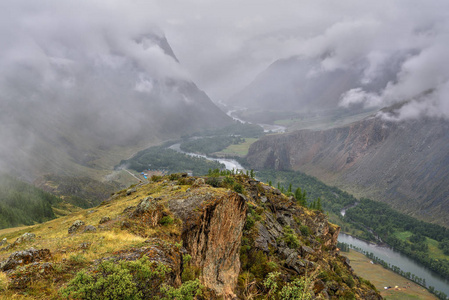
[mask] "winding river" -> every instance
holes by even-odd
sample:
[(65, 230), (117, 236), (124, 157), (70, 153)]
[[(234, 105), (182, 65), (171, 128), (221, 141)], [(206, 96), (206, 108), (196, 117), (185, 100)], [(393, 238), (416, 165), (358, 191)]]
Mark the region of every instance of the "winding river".
[(168, 148), (187, 155), (195, 157), (201, 157), (207, 159), (207, 160), (216, 161), (225, 165), (226, 170), (245, 170), (242, 165), (235, 160), (234, 159), (214, 158), (199, 154), (185, 152), (180, 149), (180, 143), (175, 143), (177, 144), (174, 144), (169, 147)]
[[(443, 278), (434, 272), (423, 266), (406, 256), (398, 252), (387, 246), (381, 246), (364, 241), (343, 233), (339, 233), (338, 242), (343, 242), (347, 244), (355, 246), (369, 253), (373, 253), (377, 257), (390, 264), (398, 267), (405, 272), (409, 272), (417, 276), (426, 279), (426, 286), (432, 286), (437, 290), (443, 292), (447, 295), (449, 295), (449, 280)], [(344, 216), (346, 210), (358, 205), (356, 204), (352, 206), (344, 209), (340, 212)], [(394, 286), (396, 284), (392, 283), (390, 284)]]

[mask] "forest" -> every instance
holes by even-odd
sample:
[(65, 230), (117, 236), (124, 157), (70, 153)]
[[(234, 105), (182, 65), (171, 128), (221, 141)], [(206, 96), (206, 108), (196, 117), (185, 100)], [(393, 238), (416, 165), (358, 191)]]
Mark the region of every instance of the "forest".
[(209, 161), (200, 157), (193, 157), (176, 151), (171, 149), (167, 149), (165, 144), (162, 146), (157, 146), (149, 148), (139, 152), (133, 157), (127, 160), (122, 160), (116, 168), (125, 165), (130, 169), (140, 172), (148, 169), (155, 170), (164, 170), (170, 173), (185, 172), (189, 170), (193, 172), (193, 175), (206, 175), (209, 169), (221, 169), (225, 166), (215, 161)]
[(27, 183), (23, 182), (8, 175), (0, 175), (0, 228), (5, 228), (23, 225), (30, 225), (56, 218), (52, 209), (52, 205), (59, 203), (61, 199), (51, 194), (41, 190)]

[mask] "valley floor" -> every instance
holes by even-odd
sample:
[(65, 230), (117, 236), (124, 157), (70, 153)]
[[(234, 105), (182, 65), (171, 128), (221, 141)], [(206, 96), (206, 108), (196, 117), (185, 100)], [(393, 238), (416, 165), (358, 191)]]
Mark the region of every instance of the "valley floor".
[[(350, 263), (356, 274), (370, 281), (380, 292), (382, 296), (386, 299), (438, 299), (424, 288), (397, 274), (392, 271), (388, 270), (377, 264), (371, 264), (369, 258), (354, 250), (350, 250), (350, 252), (342, 252), (341, 254), (349, 258), (351, 262)], [(388, 287), (393, 287), (385, 291), (384, 287)]]

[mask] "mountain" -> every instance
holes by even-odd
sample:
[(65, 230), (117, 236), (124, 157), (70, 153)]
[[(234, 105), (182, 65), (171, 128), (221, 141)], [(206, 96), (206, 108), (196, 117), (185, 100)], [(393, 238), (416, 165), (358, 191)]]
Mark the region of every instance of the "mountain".
[[(362, 88), (367, 92), (378, 92), (387, 85), (388, 81), (394, 81), (404, 55), (398, 53), (389, 59), (374, 78), (366, 78), (365, 73), (368, 65), (367, 61), (358, 61), (348, 66), (325, 70), (322, 66), (322, 62), (326, 57), (311, 58), (291, 57), (287, 59), (280, 59), (271, 64), (268, 68), (261, 73), (245, 88), (227, 100), (228, 104), (247, 108), (251, 111), (244, 117), (249, 118), (257, 111), (268, 111), (272, 113), (277, 111), (307, 113), (333, 111), (337, 109), (342, 94), (354, 88)], [(257, 118), (263, 121), (263, 114)], [(351, 108), (355, 110), (356, 106)]]
[(34, 48), (28, 52), (29, 56), (13, 63), (0, 74), (0, 137), (2, 141), (0, 148), (0, 169), (17, 175), (26, 180), (31, 181), (44, 174), (56, 174), (68, 176), (84, 176), (101, 178), (121, 160), (149, 145), (207, 128), (213, 128), (231, 124), (231, 119), (218, 109), (204, 92), (197, 87), (182, 68), (163, 34), (149, 32), (133, 35), (112, 34), (105, 31), (100, 35), (95, 37), (96, 47), (83, 45), (83, 35), (63, 36), (51, 36), (42, 41), (36, 35)]
[(151, 183), (139, 185), (117, 193), (94, 209), (82, 211), (19, 231), (0, 234), (1, 245), (0, 252), (0, 289), (6, 298), (15, 297), (19, 292), (24, 299), (30, 298), (123, 299), (248, 299), (269, 295), (271, 299), (297, 299), (299, 294), (305, 299), (317, 298), (336, 299), (382, 299), (372, 284), (354, 274), (347, 259), (339, 254), (336, 245), (340, 227), (329, 223), (322, 212), (299, 206), (293, 198), (283, 195), (279, 190), (243, 175), (233, 175), (229, 173), (225, 176), (189, 177), (184, 174), (171, 174)]
[[(301, 130), (286, 134), (266, 136), (252, 145), (249, 150), (247, 161), (254, 169), (298, 170), (314, 176), (323, 181), (349, 191), (358, 196), (362, 196), (389, 203), (396, 209), (424, 220), (449, 226), (447, 215), (449, 211), (449, 123), (446, 119), (428, 118), (412, 119), (400, 121), (389, 121), (378, 114), (342, 127), (319, 131)], [(395, 109), (391, 108), (384, 111)]]

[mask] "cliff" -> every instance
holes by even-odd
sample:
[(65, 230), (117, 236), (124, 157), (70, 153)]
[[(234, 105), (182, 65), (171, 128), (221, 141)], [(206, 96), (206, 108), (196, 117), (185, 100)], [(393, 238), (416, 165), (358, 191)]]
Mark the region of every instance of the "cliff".
[(301, 130), (282, 135), (268, 136), (253, 144), (249, 150), (247, 159), (253, 169), (298, 170), (314, 176), (328, 184), (336, 185), (357, 195), (371, 198), (389, 203), (395, 208), (419, 218), (449, 226), (447, 217), (448, 210), (449, 180), (448, 182), (449, 166), (449, 122), (441, 119), (424, 119), (395, 122), (386, 121), (379, 117), (372, 117), (341, 127), (321, 131)]
[(0, 235), (3, 240), (0, 251), (0, 289), (5, 297), (45, 298), (103, 299), (107, 298), (154, 299), (265, 299), (269, 297), (277, 299), (298, 299), (299, 295), (324, 299), (354, 298), (359, 299), (381, 299), (372, 285), (354, 274), (347, 260), (339, 254), (336, 243), (340, 228), (329, 223), (323, 213), (302, 207), (276, 189), (243, 175), (231, 175), (202, 178), (188, 177), (182, 174), (173, 174), (162, 178), (155, 177), (152, 183), (138, 185), (117, 193), (97, 207), (72, 214), (46, 223)]

